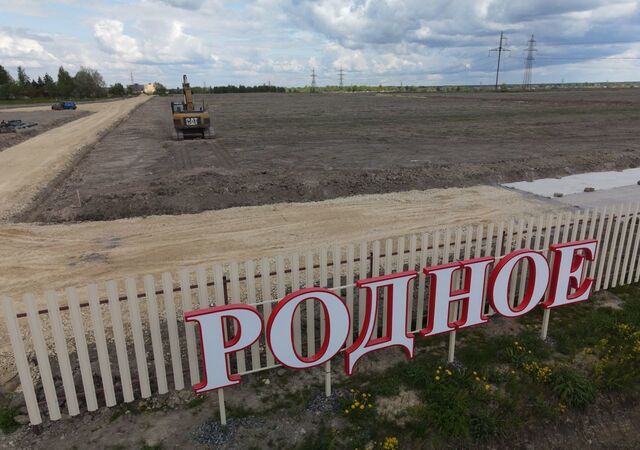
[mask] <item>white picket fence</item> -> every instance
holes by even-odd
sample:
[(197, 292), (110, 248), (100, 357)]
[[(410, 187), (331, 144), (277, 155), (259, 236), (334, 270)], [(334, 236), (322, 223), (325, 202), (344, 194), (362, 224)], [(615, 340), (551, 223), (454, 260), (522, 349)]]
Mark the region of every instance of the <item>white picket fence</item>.
[[(288, 293), (303, 287), (319, 286), (331, 289), (346, 300), (353, 322), (347, 345), (356, 339), (363, 323), (364, 298), (355, 286), (355, 280), (474, 257), (495, 256), (496, 260), (516, 249), (527, 248), (546, 251), (550, 244), (596, 238), (599, 242), (597, 260), (588, 266), (588, 274), (595, 278), (595, 291), (640, 281), (640, 229), (639, 204), (545, 216), (516, 218), (505, 222), (444, 229), (394, 238), (322, 248), (304, 253), (236, 263), (204, 265), (158, 276), (148, 276), (66, 289), (63, 293), (48, 291), (43, 295), (47, 308), (39, 311), (35, 295), (26, 294), (21, 302), (3, 296), (4, 315), (31, 423), (35, 425), (43, 422), (42, 411), (46, 410), (50, 420), (59, 420), (64, 412), (73, 417), (85, 409), (90, 411), (175, 390), (189, 389), (200, 380), (199, 346), (193, 324), (184, 324), (183, 312), (213, 305), (240, 303), (255, 305), (267, 320), (274, 304)], [(303, 304), (297, 314), (294, 330), (296, 348), (303, 356), (314, 354), (322, 339), (324, 318), (317, 307)], [(234, 373), (249, 374), (279, 366), (265, 345), (264, 336), (250, 348), (230, 356)], [(421, 273), (411, 289), (409, 314), (411, 331), (416, 332), (426, 324), (429, 280)], [(516, 305), (526, 285), (527, 263), (513, 275), (510, 296)], [(450, 332), (449, 359), (453, 361), (456, 335)], [(378, 322), (378, 336), (385, 327), (386, 315), (381, 311)], [(327, 393), (330, 389), (330, 365), (326, 371)], [(548, 314), (544, 314), (543, 335), (548, 327)], [(222, 405), (224, 392), (219, 391)]]

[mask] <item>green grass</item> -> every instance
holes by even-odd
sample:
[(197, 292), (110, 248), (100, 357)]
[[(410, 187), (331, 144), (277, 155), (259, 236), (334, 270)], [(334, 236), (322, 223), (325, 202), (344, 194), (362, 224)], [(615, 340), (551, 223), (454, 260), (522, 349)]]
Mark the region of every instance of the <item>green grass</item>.
[[(598, 306), (597, 297), (588, 302), (552, 311), (549, 333), (555, 344), (543, 342), (539, 337), (542, 312), (538, 311), (518, 320), (522, 331), (516, 335), (489, 336), (482, 328), (462, 331), (459, 335), (456, 356), (463, 366), (459, 370), (445, 365), (447, 336), (428, 340), (418, 339), (415, 360), (401, 362), (375, 374), (356, 371), (354, 375), (342, 383), (343, 388), (352, 389), (354, 398), (347, 398), (336, 415), (343, 425), (335, 428), (325, 427), (306, 439), (298, 448), (362, 448), (374, 442), (373, 448), (383, 448), (381, 443), (391, 436), (398, 437), (400, 448), (427, 447), (467, 448), (482, 443), (501, 442), (529, 427), (539, 426), (545, 420), (555, 420), (572, 410), (579, 415), (601, 397), (613, 392), (632, 398), (640, 393), (640, 284), (611, 290), (622, 300), (621, 310)], [(397, 411), (401, 420), (391, 420), (382, 416), (377, 409), (381, 398), (397, 396), (401, 390), (414, 392), (419, 400), (418, 405)], [(365, 392), (373, 407), (359, 413), (350, 406)]]
[(9, 434), (20, 428), (20, 424), (19, 424), (14, 420), (15, 416), (19, 414), (19, 410), (12, 408), (0, 408), (0, 430), (5, 434)]

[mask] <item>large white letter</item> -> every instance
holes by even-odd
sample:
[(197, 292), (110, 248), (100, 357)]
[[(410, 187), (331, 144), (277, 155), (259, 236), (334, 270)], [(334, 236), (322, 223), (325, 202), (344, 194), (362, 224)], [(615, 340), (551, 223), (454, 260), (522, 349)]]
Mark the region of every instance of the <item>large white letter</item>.
[[(494, 269), (491, 274), (488, 288), (489, 300), (493, 309), (503, 316), (513, 318), (525, 315), (533, 309), (543, 298), (549, 282), (549, 269), (547, 260), (543, 255), (532, 250), (523, 249), (511, 253), (503, 258)], [(522, 300), (518, 306), (512, 307), (509, 301), (509, 286), (512, 272), (522, 260), (528, 260), (528, 278), (526, 291)]]
[[(428, 320), (427, 325), (419, 334), (425, 337), (452, 331), (456, 329), (469, 327), (481, 324), (489, 321), (483, 313), (483, 304), (486, 273), (490, 264), (494, 261), (494, 257), (485, 257), (432, 267), (423, 268), (424, 273), (431, 277)], [(464, 270), (465, 287), (461, 290), (452, 290), (453, 274), (460, 270)], [(454, 302), (461, 302), (460, 319), (450, 322), (450, 305)]]
[[(272, 312), (267, 323), (267, 342), (275, 358), (286, 367), (298, 369), (304, 369), (320, 365), (330, 360), (341, 350), (348, 336), (350, 324), (349, 312), (341, 298), (329, 290), (317, 288), (307, 288), (290, 294), (280, 301)], [(319, 351), (310, 357), (303, 357), (297, 353), (293, 339), (293, 323), (295, 311), (301, 303), (308, 300), (314, 300), (319, 301), (324, 311), (325, 323), (324, 340)], [(312, 322), (306, 326), (315, 326)]]
[[(351, 376), (354, 367), (358, 360), (368, 353), (374, 351), (395, 346), (405, 349), (408, 358), (412, 358), (414, 354), (414, 336), (407, 332), (408, 296), (408, 284), (417, 276), (417, 272), (412, 271), (357, 281), (357, 287), (366, 289), (366, 307), (364, 313), (363, 327), (357, 340), (345, 352), (345, 372)], [(387, 297), (386, 320), (387, 328), (383, 337), (371, 339), (376, 330), (375, 321), (378, 310), (378, 290), (382, 288), (387, 288)]]
[(586, 240), (582, 241), (553, 245), (550, 248), (554, 254), (551, 282), (549, 291), (549, 295), (546, 301), (542, 303), (543, 307), (548, 308), (553, 308), (588, 300), (593, 282), (593, 278), (588, 278), (582, 279), (585, 264), (585, 260), (594, 261), (597, 247), (597, 240)]
[[(198, 324), (202, 350), (203, 370), (202, 381), (193, 387), (194, 391), (199, 394), (209, 391), (233, 385), (240, 384), (240, 375), (230, 375), (227, 355), (251, 346), (261, 335), (263, 328), (262, 318), (256, 308), (246, 305), (226, 305), (184, 313), (185, 322), (194, 322)], [(231, 340), (225, 340), (224, 333), (227, 318), (236, 322), (236, 334)]]

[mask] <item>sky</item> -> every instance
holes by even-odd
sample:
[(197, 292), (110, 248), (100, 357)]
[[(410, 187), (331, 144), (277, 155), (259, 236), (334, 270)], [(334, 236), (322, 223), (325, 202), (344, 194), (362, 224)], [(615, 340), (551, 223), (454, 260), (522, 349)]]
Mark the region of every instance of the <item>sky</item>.
[(205, 0), (50, 0), (0, 0), (0, 63), (15, 75), (17, 65), (24, 66), (32, 78), (48, 73), (55, 74), (60, 64), (73, 73), (82, 66), (100, 70), (107, 83), (130, 83), (131, 75), (137, 83), (158, 81), (170, 87), (178, 86), (185, 72), (193, 85), (261, 84), (266, 83), (282, 86), (305, 86), (311, 83), (311, 69), (315, 69), (318, 85), (337, 85), (341, 66), (345, 84), (403, 85), (494, 84), (497, 55), (489, 50), (497, 47), (502, 30), (507, 38), (500, 82), (522, 83), (528, 42), (535, 34), (533, 82), (640, 81), (640, 1), (593, 0)]

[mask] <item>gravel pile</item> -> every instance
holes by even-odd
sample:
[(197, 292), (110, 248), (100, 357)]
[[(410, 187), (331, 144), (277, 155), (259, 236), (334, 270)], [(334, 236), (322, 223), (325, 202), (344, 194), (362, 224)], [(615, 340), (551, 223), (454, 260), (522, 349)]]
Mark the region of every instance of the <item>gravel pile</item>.
[(227, 448), (229, 444), (233, 442), (235, 437), (236, 432), (240, 429), (244, 430), (264, 424), (264, 420), (256, 417), (245, 417), (243, 418), (232, 418), (227, 421), (227, 425), (223, 425), (217, 420), (212, 419), (197, 427), (193, 432), (193, 436), (196, 441), (213, 449), (218, 449)]

